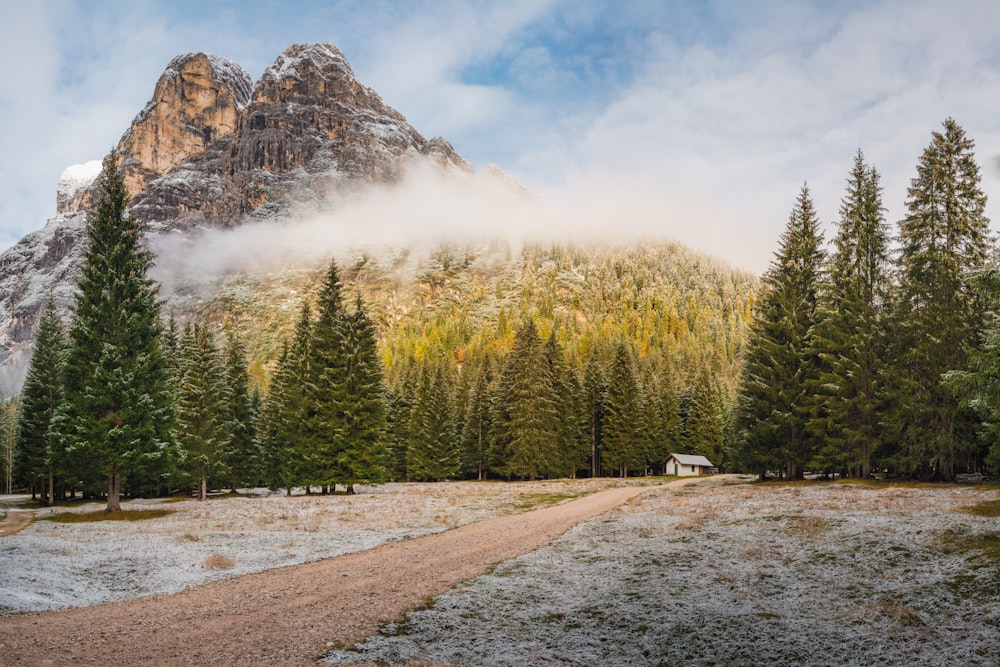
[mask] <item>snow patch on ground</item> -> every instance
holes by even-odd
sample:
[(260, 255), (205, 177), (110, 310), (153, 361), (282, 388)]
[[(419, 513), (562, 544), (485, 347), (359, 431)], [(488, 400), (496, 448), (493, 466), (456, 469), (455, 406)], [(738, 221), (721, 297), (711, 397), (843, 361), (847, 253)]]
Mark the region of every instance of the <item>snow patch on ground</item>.
[(500, 565), (494, 572), (461, 585), (350, 651), (338, 651), (327, 657), (331, 663), (493, 665), (735, 665), (1000, 665), (1000, 564), (996, 555), (975, 547), (978, 538), (997, 538), (1000, 521), (962, 512), (961, 507), (997, 497), (995, 491), (971, 488), (866, 487), (847, 485), (720, 485), (704, 482), (698, 486), (653, 491), (613, 512), (572, 529), (550, 546)]
[[(610, 485), (606, 480), (569, 482), (544, 482), (517, 484), (463, 482), (431, 484), (389, 484), (373, 488), (362, 487), (356, 496), (248, 495), (215, 498), (205, 501), (134, 500), (123, 503), (123, 510), (162, 509), (174, 511), (165, 517), (132, 522), (110, 521), (69, 524), (43, 520), (51, 512), (91, 512), (103, 509), (103, 502), (36, 510), (36, 522), (20, 532), (0, 540), (0, 613), (47, 610), (71, 606), (84, 606), (160, 593), (172, 593), (207, 581), (293, 565), (372, 548), (391, 541), (433, 533), (531, 506), (544, 494), (593, 491)], [(214, 569), (210, 557), (232, 560), (232, 568)]]

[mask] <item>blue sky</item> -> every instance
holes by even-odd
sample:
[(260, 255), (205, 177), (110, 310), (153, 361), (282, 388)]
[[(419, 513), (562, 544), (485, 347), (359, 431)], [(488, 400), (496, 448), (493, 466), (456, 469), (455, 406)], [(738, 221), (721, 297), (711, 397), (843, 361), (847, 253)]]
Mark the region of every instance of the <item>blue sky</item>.
[(649, 234), (675, 238), (756, 272), (765, 269), (802, 182), (808, 182), (820, 214), (832, 231), (847, 174), (858, 147), (882, 173), (890, 222), (899, 219), (917, 159), (945, 118), (953, 116), (976, 142), (991, 217), (1000, 219), (1000, 3), (985, 1), (831, 2), (512, 0), (497, 2), (412, 1), (300, 2), (149, 2), (25, 0), (0, 7), (0, 249), (40, 226), (54, 213), (55, 185), (64, 167), (103, 156), (151, 96), (156, 79), (173, 56), (190, 51), (217, 53), (237, 61), (255, 78), (292, 42), (331, 41), (345, 53), (358, 75), (427, 137), (444, 136), (476, 167), (495, 164), (544, 197), (575, 201), (606, 216), (609, 230), (634, 218)]

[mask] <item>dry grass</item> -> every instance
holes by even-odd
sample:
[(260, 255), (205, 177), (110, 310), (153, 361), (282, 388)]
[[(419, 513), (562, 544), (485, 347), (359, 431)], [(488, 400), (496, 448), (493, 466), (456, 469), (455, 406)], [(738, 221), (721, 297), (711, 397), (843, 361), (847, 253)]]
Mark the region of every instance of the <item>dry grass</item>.
[(1000, 498), (982, 502), (975, 505), (967, 506), (960, 508), (966, 512), (977, 516), (988, 517), (1000, 517)]
[(82, 513), (64, 512), (41, 517), (42, 520), (69, 524), (105, 521), (122, 521), (129, 522), (160, 518), (173, 514), (174, 510), (152, 509), (144, 510), (124, 510), (117, 512), (107, 512), (103, 510)]
[(214, 553), (206, 559), (203, 565), (206, 570), (228, 570), (233, 568), (236, 564), (234, 559), (219, 553)]

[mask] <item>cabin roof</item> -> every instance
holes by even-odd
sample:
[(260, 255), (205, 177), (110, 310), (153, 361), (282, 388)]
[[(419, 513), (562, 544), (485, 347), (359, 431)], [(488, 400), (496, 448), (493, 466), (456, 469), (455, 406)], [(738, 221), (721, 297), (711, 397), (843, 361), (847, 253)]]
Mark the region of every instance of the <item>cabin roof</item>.
[(675, 458), (680, 465), (691, 465), (709, 467), (713, 467), (713, 465), (705, 456), (693, 455), (670, 453), (670, 458)]

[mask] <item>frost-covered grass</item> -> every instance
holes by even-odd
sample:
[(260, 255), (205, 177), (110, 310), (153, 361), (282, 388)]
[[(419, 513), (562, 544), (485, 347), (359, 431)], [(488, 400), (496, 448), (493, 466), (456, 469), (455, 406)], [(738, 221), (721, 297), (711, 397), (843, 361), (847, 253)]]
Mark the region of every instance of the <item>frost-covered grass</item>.
[(572, 529), (552, 545), (503, 564), (492, 573), (463, 584), (353, 650), (333, 653), (329, 661), (401, 665), (420, 660), (463, 665), (1000, 665), (1000, 526), (995, 518), (967, 511), (996, 501), (996, 491), (988, 488), (825, 484), (771, 485), (702, 483), (695, 486), (649, 493), (616, 511)]
[[(306, 562), (371, 548), (395, 540), (433, 533), (489, 517), (551, 503), (618, 483), (607, 479), (524, 483), (467, 482), (428, 484), (390, 484), (374, 488), (362, 488), (353, 496), (260, 495), (220, 496), (201, 503), (190, 498), (123, 501), (122, 515), (104, 515), (104, 503), (80, 503), (36, 510), (36, 521), (21, 532), (0, 539), (0, 613), (83, 606), (153, 594), (175, 592), (202, 582)], [(110, 521), (94, 519), (146, 517), (136, 521)]]

